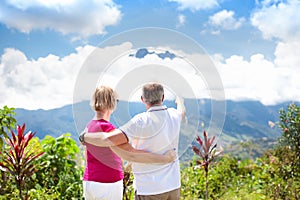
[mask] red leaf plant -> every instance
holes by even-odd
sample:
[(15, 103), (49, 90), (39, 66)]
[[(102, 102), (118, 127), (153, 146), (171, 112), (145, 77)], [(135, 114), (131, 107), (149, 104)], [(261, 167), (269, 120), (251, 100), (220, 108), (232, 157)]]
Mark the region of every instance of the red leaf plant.
[(192, 148), (196, 155), (200, 156), (200, 160), (195, 161), (201, 166), (203, 166), (204, 170), (205, 170), (206, 190), (206, 200), (208, 199), (208, 178), (209, 166), (213, 161), (215, 158), (221, 154), (222, 150), (217, 152), (216, 146), (217, 148), (217, 143), (214, 143), (215, 139), (215, 136), (211, 137), (213, 138), (208, 138), (206, 131), (204, 131), (203, 134), (204, 141), (198, 135), (196, 138), (197, 143), (199, 144), (200, 148), (196, 147), (198, 146), (193, 146)]
[(0, 153), (2, 158), (0, 161), (0, 168), (2, 171), (9, 172), (14, 178), (16, 184), (17, 184), (19, 191), (19, 195), (21, 199), (24, 199), (22, 190), (24, 189), (25, 185), (25, 180), (31, 176), (35, 171), (35, 166), (33, 162), (37, 158), (43, 154), (43, 152), (36, 152), (31, 150), (30, 146), (28, 146), (30, 140), (34, 137), (35, 133), (30, 131), (25, 135), (25, 123), (22, 127), (18, 125), (17, 129), (18, 133), (17, 135), (11, 130), (12, 138), (7, 137), (5, 140), (9, 147), (9, 149), (4, 151)]

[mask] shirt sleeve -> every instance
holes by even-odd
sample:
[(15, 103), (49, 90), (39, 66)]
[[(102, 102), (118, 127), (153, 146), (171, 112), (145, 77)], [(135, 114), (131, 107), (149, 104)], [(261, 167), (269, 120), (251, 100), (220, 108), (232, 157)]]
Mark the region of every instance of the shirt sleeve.
[(115, 126), (109, 122), (99, 122), (101, 121), (98, 122), (101, 129), (102, 130), (104, 131), (102, 132), (109, 132), (115, 129)]
[(172, 118), (176, 118), (174, 119), (178, 121), (178, 123), (180, 123), (182, 114), (180, 110), (173, 108), (168, 108), (168, 110)]
[(141, 127), (139, 127), (139, 115), (138, 115), (134, 117), (125, 124), (122, 126), (118, 128), (125, 134), (128, 139), (129, 143), (132, 143), (132, 140), (140, 136), (138, 135), (140, 132)]

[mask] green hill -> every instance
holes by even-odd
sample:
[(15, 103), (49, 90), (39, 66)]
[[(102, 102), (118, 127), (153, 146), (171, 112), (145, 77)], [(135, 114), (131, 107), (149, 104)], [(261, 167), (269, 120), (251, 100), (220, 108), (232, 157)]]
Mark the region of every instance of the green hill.
[[(241, 101), (243, 102), (226, 101), (226, 113), (225, 122), (223, 128), (223, 136), (226, 141), (243, 140), (254, 138), (261, 138), (265, 137), (270, 138), (277, 138), (280, 134), (280, 132), (276, 126), (272, 128), (268, 125), (269, 121), (276, 123), (279, 119), (279, 108), (286, 108), (289, 102), (273, 106), (266, 106), (256, 101)], [(77, 128), (80, 132), (84, 126), (93, 116), (93, 111), (90, 109), (89, 102), (82, 102), (77, 104), (64, 106), (64, 107), (48, 110), (41, 109), (37, 110), (16, 109), (17, 114), (16, 119), (19, 124), (26, 123), (28, 128), (33, 131), (36, 132), (38, 137), (42, 138), (46, 135), (58, 136), (64, 133), (68, 132), (77, 137)], [(116, 126), (123, 125), (119, 123), (125, 123), (127, 118), (145, 110), (144, 104), (138, 103), (134, 103), (120, 102), (117, 109), (118, 117), (117, 119), (114, 112), (111, 119)], [(207, 124), (211, 117), (211, 101), (205, 99), (205, 103), (201, 106), (200, 120)], [(187, 115), (189, 119), (189, 123), (198, 123), (193, 116), (200, 115), (189, 106), (189, 100), (185, 101), (187, 109)], [(167, 101), (163, 103), (170, 107), (175, 107), (174, 102)], [(119, 113), (123, 113), (127, 116), (122, 119), (122, 114)], [(76, 118), (76, 125), (74, 122), (74, 115)]]

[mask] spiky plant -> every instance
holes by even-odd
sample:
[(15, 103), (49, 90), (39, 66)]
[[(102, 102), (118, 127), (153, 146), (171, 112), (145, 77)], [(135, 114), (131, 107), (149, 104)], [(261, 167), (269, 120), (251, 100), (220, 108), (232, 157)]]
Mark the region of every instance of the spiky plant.
[(192, 147), (195, 154), (199, 156), (200, 158), (201, 159), (196, 161), (201, 167), (202, 165), (205, 172), (206, 192), (206, 200), (208, 199), (208, 178), (209, 166), (213, 161), (222, 151), (217, 152), (216, 146), (217, 148), (217, 143), (214, 143), (215, 137), (214, 135), (212, 138), (208, 138), (206, 131), (205, 132), (204, 130), (203, 135), (204, 140), (203, 140), (198, 136), (197, 135), (196, 140), (200, 147), (194, 146)]
[(31, 149), (29, 145), (30, 140), (34, 137), (35, 133), (29, 131), (26, 135), (24, 134), (26, 125), (24, 123), (23, 126), (17, 126), (18, 135), (11, 131), (12, 138), (6, 137), (5, 141), (10, 149), (4, 149), (1, 153), (2, 160), (0, 160), (0, 167), (2, 171), (9, 172), (14, 178), (16, 184), (19, 190), (20, 199), (24, 199), (23, 190), (25, 187), (25, 182), (35, 171), (35, 166), (33, 162), (34, 160), (43, 154), (43, 152), (36, 152)]

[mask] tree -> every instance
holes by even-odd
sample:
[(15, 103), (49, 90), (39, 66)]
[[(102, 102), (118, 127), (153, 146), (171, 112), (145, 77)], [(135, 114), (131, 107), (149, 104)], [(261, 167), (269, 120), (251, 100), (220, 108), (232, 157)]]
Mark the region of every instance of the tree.
[[(16, 109), (12, 108), (7, 108), (9, 107), (5, 106), (1, 109), (0, 110), (0, 149), (2, 152), (3, 144), (4, 144), (3, 139), (3, 135), (5, 139), (6, 138), (8, 137), (6, 132), (12, 128), (14, 128), (16, 123), (16, 119), (13, 117), (17, 114), (13, 111)], [(6, 174), (2, 171), (1, 172), (1, 179), (3, 180), (0, 180), (1, 185), (0, 190), (0, 195), (4, 193), (4, 189), (7, 184), (9, 184), (7, 178)]]
[(292, 175), (295, 176), (300, 176), (300, 161), (299, 163), (300, 157), (300, 107), (292, 103), (288, 106), (287, 110), (282, 109), (279, 111), (280, 115), (280, 119), (279, 126), (283, 131), (282, 137), (281, 137), (279, 141), (281, 146), (285, 148), (287, 151), (291, 151), (292, 154), (290, 154), (291, 158), (289, 160), (291, 165), (292, 171)]
[(1, 136), (8, 137), (6, 131), (12, 129), (10, 128), (14, 128), (16, 123), (16, 119), (13, 117), (17, 114), (13, 111), (16, 109), (12, 108), (8, 108), (7, 106), (4, 106), (3, 109), (0, 109), (0, 149), (2, 149), (3, 144), (3, 140)]

